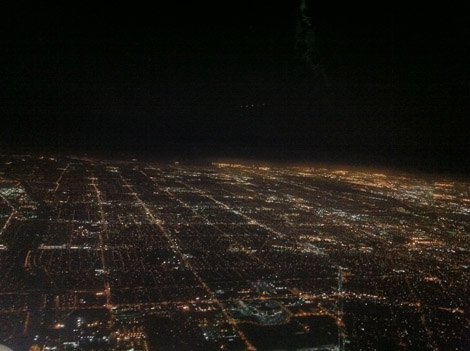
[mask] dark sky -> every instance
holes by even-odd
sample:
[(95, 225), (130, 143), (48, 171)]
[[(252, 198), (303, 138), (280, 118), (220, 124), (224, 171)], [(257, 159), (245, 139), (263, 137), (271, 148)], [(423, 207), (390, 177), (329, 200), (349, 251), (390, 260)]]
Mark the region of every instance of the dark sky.
[[(53, 8), (41, 5), (3, 9), (0, 25), (2, 35), (0, 105), (2, 120), (0, 135), (2, 147), (47, 147), (57, 149), (144, 152), (166, 152), (176, 149), (188, 154), (240, 156), (253, 155), (286, 158), (319, 158), (354, 162), (366, 160), (386, 164), (417, 163), (437, 170), (452, 168), (463, 170), (469, 165), (468, 141), (470, 134), (465, 126), (469, 104), (470, 78), (470, 43), (467, 5), (400, 6), (395, 4), (376, 6), (332, 4), (323, 5), (307, 0), (303, 19), (298, 1), (285, 1), (279, 4), (268, 1), (225, 1), (215, 5), (178, 2), (153, 8), (132, 3), (104, 6), (74, 2)], [(306, 36), (306, 19), (311, 25)]]

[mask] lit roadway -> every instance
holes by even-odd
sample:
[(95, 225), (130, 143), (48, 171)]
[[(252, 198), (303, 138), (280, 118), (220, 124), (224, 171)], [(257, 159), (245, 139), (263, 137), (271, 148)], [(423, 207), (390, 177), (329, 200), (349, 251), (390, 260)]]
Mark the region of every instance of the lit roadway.
[(105, 256), (104, 241), (104, 236), (108, 237), (107, 228), (107, 222), (105, 218), (105, 213), (103, 209), (102, 202), (101, 193), (97, 186), (97, 178), (93, 177), (88, 178), (93, 182), (91, 184), (95, 191), (96, 197), (98, 204), (99, 212), (101, 219), (102, 230), (98, 232), (99, 243), (99, 247), (101, 256), (101, 260), (105, 278), (105, 284), (106, 304), (108, 309), (112, 308), (111, 301), (111, 296), (109, 280)]
[(71, 163), (69, 162), (63, 170), (62, 168), (62, 171), (59, 177), (55, 183), (56, 186), (52, 192), (51, 198), (51, 202), (55, 202), (56, 195), (61, 183), (63, 177), (68, 170)]
[[(0, 236), (4, 233), (9, 226), (13, 217), (17, 214), (17, 210), (14, 207), (8, 200), (8, 199), (3, 196), (5, 195), (0, 194), (0, 196), (5, 203), (11, 208), (11, 212), (7, 220), (4, 225), (0, 231)], [(14, 185), (16, 186), (20, 184), (18, 183)]]

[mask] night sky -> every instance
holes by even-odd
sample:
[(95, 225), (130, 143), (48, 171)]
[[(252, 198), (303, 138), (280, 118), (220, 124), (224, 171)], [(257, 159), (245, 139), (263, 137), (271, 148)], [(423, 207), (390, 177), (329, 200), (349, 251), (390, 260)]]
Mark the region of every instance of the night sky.
[(161, 155), (255, 157), (268, 159), (325, 161), (413, 167), (436, 171), (470, 171), (469, 130), (465, 126), (470, 105), (470, 32), (467, 5), (386, 6), (344, 5), (340, 3), (325, 5), (307, 0), (276, 2), (223, 1), (217, 5), (177, 2), (152, 8), (131, 2), (121, 6), (114, 4), (101, 7), (81, 2), (63, 3), (62, 8), (45, 6), (5, 8), (1, 11), (0, 111), (1, 115), (0, 144), (6, 151), (21, 148), (111, 153), (125, 152), (157, 157)]

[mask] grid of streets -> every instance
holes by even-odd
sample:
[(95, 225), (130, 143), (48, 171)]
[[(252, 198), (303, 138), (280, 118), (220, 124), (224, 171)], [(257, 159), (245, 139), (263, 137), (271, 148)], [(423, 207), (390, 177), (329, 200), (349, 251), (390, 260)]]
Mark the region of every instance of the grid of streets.
[(470, 240), (470, 182), (440, 176), (382, 173), (365, 170), (336, 170), (303, 166), (269, 166), (227, 163), (179, 164), (91, 159), (79, 157), (55, 157), (31, 155), (0, 155), (0, 342), (18, 350), (378, 350), (467, 350), (470, 346)]

